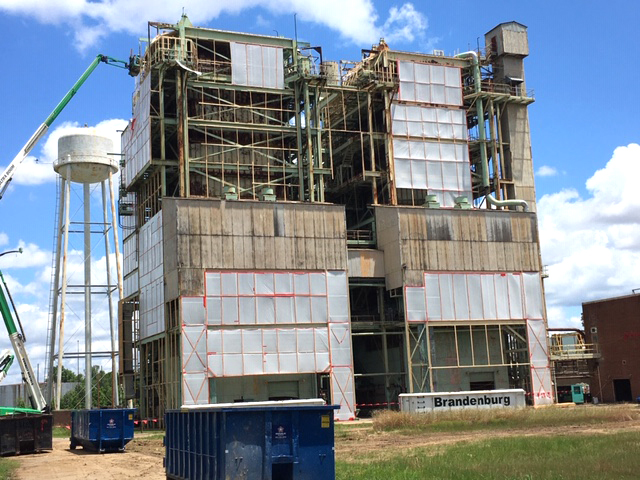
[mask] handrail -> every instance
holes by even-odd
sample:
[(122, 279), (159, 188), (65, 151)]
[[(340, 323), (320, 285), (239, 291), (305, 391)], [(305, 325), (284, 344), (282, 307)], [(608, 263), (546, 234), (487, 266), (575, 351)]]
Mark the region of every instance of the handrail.
[[(535, 98), (535, 91), (532, 89), (524, 90), (518, 85), (510, 85), (501, 83), (497, 83), (490, 80), (483, 80), (481, 83), (481, 92), (504, 94), (511, 96), (525, 97), (530, 98)], [(464, 94), (468, 95), (476, 93), (474, 85), (469, 85), (464, 87)]]
[(561, 357), (567, 357), (567, 359), (588, 355), (592, 355), (599, 354), (599, 348), (598, 344), (582, 344), (578, 345), (551, 345), (550, 351), (551, 355)]

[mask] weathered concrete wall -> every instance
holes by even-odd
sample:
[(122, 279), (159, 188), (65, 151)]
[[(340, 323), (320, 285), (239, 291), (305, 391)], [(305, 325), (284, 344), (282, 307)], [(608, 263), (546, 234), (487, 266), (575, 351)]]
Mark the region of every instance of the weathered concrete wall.
[(251, 201), (228, 201), (208, 199), (188, 199), (164, 198), (163, 203), (163, 233), (165, 241), (165, 260), (166, 300), (183, 295), (204, 295), (204, 271), (208, 269), (269, 270), (347, 270), (346, 226), (344, 207), (324, 204), (286, 203), (275, 203)]
[(406, 285), (423, 285), (424, 271), (465, 271), (469, 272), (540, 271), (538, 238), (535, 214), (530, 213), (482, 210), (428, 209), (420, 207), (375, 207), (378, 248), (384, 251), (387, 289), (397, 288)]

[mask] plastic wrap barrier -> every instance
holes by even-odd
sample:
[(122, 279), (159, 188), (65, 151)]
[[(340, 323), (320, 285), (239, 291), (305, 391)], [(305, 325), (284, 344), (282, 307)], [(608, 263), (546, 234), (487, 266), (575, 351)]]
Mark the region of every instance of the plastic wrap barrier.
[(457, 67), (424, 64), (418, 62), (398, 61), (400, 84), (398, 100), (404, 103), (392, 102), (392, 128), (396, 186), (400, 188), (425, 190), (434, 195), (442, 206), (453, 207), (457, 196), (472, 197), (469, 163), (468, 132), (465, 112), (462, 106), (461, 70)]
[(477, 274), (473, 273), (425, 273), (425, 287), (407, 287), (407, 310), (412, 313), (408, 321), (422, 321), (421, 314), (418, 310), (423, 305), (423, 300), (419, 298), (421, 292), (426, 304), (426, 317), (427, 321), (476, 320), (512, 320), (530, 318), (543, 318), (542, 294), (540, 276), (537, 272)]
[(318, 373), (330, 374), (332, 402), (340, 407), (335, 413), (337, 419), (344, 420), (354, 418), (355, 407), (347, 276), (345, 271), (301, 272), (223, 272), (205, 272), (205, 297), (181, 297), (182, 325), (182, 343), (183, 401), (184, 405), (198, 405), (210, 403), (207, 378), (281, 374)]
[(459, 67), (432, 65), (417, 62), (403, 61), (398, 61), (398, 67), (400, 83), (399, 97), (400, 101), (406, 101), (458, 106), (462, 105), (462, 94), (461, 71)]
[(121, 143), (125, 168), (122, 171), (122, 182), (124, 186), (128, 187), (140, 172), (142, 172), (151, 162), (150, 121), (149, 116), (151, 111), (150, 107), (151, 75), (147, 75), (144, 77), (140, 76), (136, 77), (137, 86), (134, 93), (133, 104), (133, 117), (123, 134)]
[(281, 47), (277, 47), (231, 42), (232, 82), (235, 85), (240, 85), (280, 89), (284, 88), (284, 79), (283, 52)]
[(546, 328), (544, 320), (527, 320), (531, 370), (532, 392), (535, 405), (543, 405), (554, 403), (550, 364), (548, 354)]
[(480, 274), (476, 273), (425, 273), (424, 287), (416, 286), (405, 286), (405, 305), (408, 322), (415, 324), (428, 324), (434, 327), (438, 322), (463, 321), (494, 321), (499, 320), (526, 321), (531, 374), (533, 400), (535, 405), (553, 404), (553, 393), (547, 343), (541, 278), (539, 272), (495, 273)]
[[(183, 325), (182, 330), (182, 361), (183, 383), (183, 403), (187, 405), (204, 404), (208, 403), (209, 393), (207, 379), (207, 337), (206, 326), (202, 325)], [(183, 297), (183, 305), (185, 300)]]
[(165, 327), (164, 320), (164, 298), (163, 253), (162, 216), (161, 210), (140, 229), (139, 238), (140, 249), (139, 262), (140, 310), (140, 340), (164, 332)]

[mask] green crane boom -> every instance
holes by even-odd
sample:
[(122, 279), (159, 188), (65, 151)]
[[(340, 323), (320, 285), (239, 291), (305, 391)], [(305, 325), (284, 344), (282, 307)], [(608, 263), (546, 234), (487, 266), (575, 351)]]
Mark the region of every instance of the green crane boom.
[[(6, 329), (15, 352), (15, 357), (19, 362), (24, 383), (27, 385), (29, 398), (33, 409), (44, 411), (48, 410), (43, 394), (39, 386), (24, 345), (26, 340), (16, 309), (1, 271), (0, 273), (0, 313), (4, 321)], [(17, 327), (7, 301), (7, 297), (9, 298), (17, 319), (20, 326), (20, 333)]]
[(46, 133), (51, 125), (92, 73), (101, 62), (129, 70), (129, 75), (134, 76), (138, 74), (140, 69), (139, 61), (139, 57), (134, 55), (131, 56), (128, 63), (114, 58), (99, 54), (94, 59), (90, 65), (45, 120), (31, 137), (5, 170), (0, 177), (0, 199), (2, 198), (18, 167), (38, 142)]

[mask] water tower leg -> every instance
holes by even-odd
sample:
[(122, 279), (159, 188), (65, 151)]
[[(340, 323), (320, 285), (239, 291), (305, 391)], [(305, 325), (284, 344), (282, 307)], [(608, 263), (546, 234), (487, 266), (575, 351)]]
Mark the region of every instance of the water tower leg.
[[(57, 384), (56, 409), (60, 409), (62, 378), (62, 372), (64, 353), (64, 329), (67, 277), (68, 241), (70, 219), (69, 207), (70, 209), (70, 181), (66, 181), (64, 186), (62, 203), (64, 202), (65, 217), (64, 228), (64, 245), (62, 267), (62, 285), (60, 305), (60, 328), (58, 354)], [(70, 179), (70, 167), (67, 167), (67, 175)]]
[(91, 236), (90, 199), (90, 185), (85, 183), (83, 187), (84, 217), (84, 277), (85, 285), (84, 289), (85, 311), (85, 409), (91, 409), (92, 403), (92, 394), (91, 389), (92, 381), (91, 336)]
[(62, 236), (61, 230), (63, 225), (64, 207), (64, 193), (66, 186), (66, 182), (63, 177), (60, 177), (60, 195), (58, 217), (56, 225), (57, 230), (56, 235), (57, 239), (56, 244), (54, 274), (53, 301), (52, 305), (50, 335), (48, 366), (47, 370), (48, 374), (45, 399), (47, 405), (52, 406), (53, 399), (54, 371), (54, 358), (57, 321), (58, 293), (60, 286), (60, 260), (63, 234)]
[(106, 187), (106, 181), (101, 181), (103, 209), (103, 229), (105, 241), (107, 285), (107, 292), (110, 324), (112, 373), (112, 406), (116, 407), (119, 402), (117, 384), (116, 343), (112, 296), (112, 283), (110, 259), (109, 222), (107, 210)]

